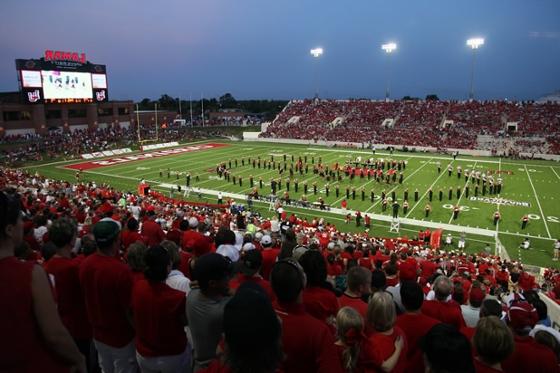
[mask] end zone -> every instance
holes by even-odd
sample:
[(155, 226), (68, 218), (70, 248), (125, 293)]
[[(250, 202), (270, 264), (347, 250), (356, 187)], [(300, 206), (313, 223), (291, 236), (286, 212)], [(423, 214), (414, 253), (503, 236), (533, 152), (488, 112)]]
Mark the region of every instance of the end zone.
[(211, 149), (224, 147), (226, 146), (230, 146), (230, 144), (218, 143), (209, 143), (205, 144), (179, 147), (171, 149), (144, 153), (120, 157), (106, 159), (95, 161), (90, 161), (72, 164), (64, 166), (63, 168), (78, 170), (88, 170), (120, 164), (141, 160), (157, 158), (166, 156)]

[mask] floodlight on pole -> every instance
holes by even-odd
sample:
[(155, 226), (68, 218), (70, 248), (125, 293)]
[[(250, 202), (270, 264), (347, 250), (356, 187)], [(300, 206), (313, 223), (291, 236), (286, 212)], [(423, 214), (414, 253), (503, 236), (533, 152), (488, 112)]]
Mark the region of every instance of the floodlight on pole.
[(315, 48), (310, 50), (310, 54), (314, 57), (316, 58), (320, 57), (323, 53), (323, 49), (319, 47), (320, 48)]
[[(315, 98), (319, 98), (319, 82), (317, 69), (319, 68), (315, 65), (318, 63), (315, 63), (313, 69), (313, 76), (315, 88)], [(311, 48), (310, 53), (314, 59), (318, 60), (323, 54), (324, 52), (323, 48), (319, 47), (316, 48), (312, 49)]]
[(466, 41), (466, 45), (470, 47), (471, 48), (473, 52), (472, 57), (471, 69), (470, 90), (469, 95), (469, 99), (473, 99), (474, 97), (474, 74), (475, 62), (476, 50), (480, 48), (480, 46), (484, 45), (485, 41), (484, 38), (471, 38)]
[[(397, 44), (394, 42), (390, 42), (381, 45), (381, 48), (388, 56), (397, 49)], [(390, 76), (390, 61), (387, 61), (387, 69), (386, 76), (387, 74), (386, 81), (386, 86), (385, 99), (388, 100), (389, 98)]]

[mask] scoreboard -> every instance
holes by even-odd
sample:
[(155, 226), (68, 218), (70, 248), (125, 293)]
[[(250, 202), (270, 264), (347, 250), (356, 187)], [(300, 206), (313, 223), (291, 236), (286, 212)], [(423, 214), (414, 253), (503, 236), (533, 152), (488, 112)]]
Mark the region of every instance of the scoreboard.
[(16, 59), (16, 66), (19, 87), (25, 102), (32, 103), (85, 103), (104, 102), (108, 101), (108, 90), (106, 66), (87, 61), (84, 53), (68, 52), (47, 50), (41, 59)]

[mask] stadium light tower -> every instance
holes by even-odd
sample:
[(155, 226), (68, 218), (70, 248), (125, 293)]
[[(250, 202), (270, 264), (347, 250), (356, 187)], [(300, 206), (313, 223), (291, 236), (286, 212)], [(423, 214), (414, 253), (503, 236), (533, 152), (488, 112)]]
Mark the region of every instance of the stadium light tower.
[[(318, 72), (317, 73), (318, 66), (317, 68), (317, 63), (315, 63), (314, 70), (315, 90), (315, 98), (319, 98), (319, 87)], [(323, 54), (324, 50), (320, 47), (316, 48), (312, 49), (311, 48), (310, 53), (314, 59), (318, 60)]]
[[(397, 44), (393, 42), (389, 42), (381, 45), (381, 49), (389, 56), (397, 49)], [(387, 69), (386, 86), (385, 99), (388, 100), (389, 98), (390, 76), (390, 61), (388, 61), (387, 64)]]
[(469, 99), (473, 99), (474, 97), (474, 75), (475, 61), (476, 51), (480, 46), (484, 45), (485, 40), (482, 38), (471, 38), (466, 41), (467, 46), (471, 47), (473, 53), (472, 54), (471, 74), (470, 85)]

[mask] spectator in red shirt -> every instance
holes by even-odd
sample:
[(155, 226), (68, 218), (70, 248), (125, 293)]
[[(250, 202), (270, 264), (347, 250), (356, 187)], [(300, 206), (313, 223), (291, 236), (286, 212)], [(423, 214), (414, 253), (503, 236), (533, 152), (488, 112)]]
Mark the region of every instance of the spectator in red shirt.
[(508, 315), (508, 324), (514, 335), (515, 347), (513, 354), (506, 359), (502, 365), (505, 371), (514, 373), (529, 372), (541, 373), (548, 372), (560, 372), (556, 357), (553, 351), (547, 347), (536, 342), (533, 338), (529, 336), (529, 332), (535, 325), (538, 320), (538, 314), (534, 307), (529, 303), (525, 301), (514, 300), (509, 308)]
[(224, 333), (224, 353), (221, 359), (214, 360), (207, 369), (198, 372), (203, 373), (212, 373), (275, 372), (283, 358), (281, 342), (281, 325), (268, 296), (254, 284), (249, 282), (241, 285), (235, 295), (225, 306), (223, 319)]
[(0, 284), (0, 297), (1, 301), (0, 312), (0, 371), (7, 372), (23, 371), (34, 372), (44, 371), (65, 372), (65, 366), (72, 366), (81, 373), (86, 373), (85, 360), (59, 317), (46, 274), (42, 268), (32, 262), (23, 262), (14, 257), (14, 248), (23, 242), (23, 223), (20, 202), (18, 196), (0, 191)]
[(136, 336), (136, 353), (140, 369), (145, 372), (174, 372), (185, 371), (190, 365), (190, 354), (184, 329), (186, 322), (186, 316), (185, 312), (186, 302), (185, 293), (168, 286), (165, 282), (171, 269), (171, 260), (168, 251), (161, 246), (155, 246), (147, 250), (145, 257), (146, 266), (145, 279), (135, 284), (131, 299), (131, 305), (133, 313)]
[(366, 333), (367, 337), (363, 346), (363, 350), (358, 365), (358, 369), (363, 369), (367, 371), (404, 372), (406, 368), (406, 364), (407, 348), (404, 334), (400, 328), (395, 326), (396, 318), (396, 307), (391, 294), (385, 291), (380, 291), (373, 294), (369, 302), (366, 323)]
[(364, 320), (358, 312), (357, 310), (351, 307), (342, 307), (337, 314), (336, 320), (337, 330), (337, 338), (335, 345), (338, 351), (340, 360), (345, 371), (348, 372), (354, 372), (356, 368), (360, 351), (365, 337), (364, 330)]
[(136, 372), (137, 368), (134, 344), (134, 331), (129, 318), (131, 293), (133, 283), (131, 270), (115, 256), (120, 248), (120, 224), (109, 218), (99, 221), (93, 228), (93, 233), (99, 250), (85, 259), (81, 265), (79, 275), (85, 299), (88, 316), (93, 329), (94, 344), (98, 352), (100, 366), (104, 372)]
[(132, 278), (134, 284), (141, 280), (145, 279), (144, 278), (145, 263), (144, 258), (147, 249), (144, 243), (140, 242), (133, 242), (129, 247), (126, 258), (129, 266), (132, 272)]
[(56, 253), (45, 265), (45, 270), (50, 276), (59, 314), (63, 323), (73, 337), (76, 344), (86, 359), (87, 366), (90, 367), (89, 360), (92, 334), (90, 325), (88, 319), (82, 291), (79, 282), (79, 273), (80, 259), (72, 259), (71, 255), (77, 236), (77, 227), (75, 222), (67, 218), (61, 218), (54, 221), (49, 229), (49, 238), (57, 249)]
[(269, 280), (272, 268), (277, 259), (280, 252), (280, 248), (273, 247), (272, 239), (270, 235), (264, 235), (261, 239), (260, 243), (263, 249), (262, 253), (263, 257), (263, 262), (261, 270), (261, 273), (264, 279)]
[(130, 218), (127, 223), (127, 229), (123, 230), (121, 234), (121, 243), (125, 253), (129, 246), (133, 243), (139, 241), (144, 242), (144, 238), (138, 231), (139, 225), (137, 220), (133, 218)]
[(307, 279), (307, 285), (303, 292), (303, 303), (307, 312), (311, 315), (331, 326), (334, 333), (335, 318), (339, 308), (338, 300), (334, 292), (326, 280), (327, 276), (326, 264), (323, 255), (317, 250), (309, 250), (300, 257), (299, 261), (305, 272)]
[(441, 323), (434, 326), (422, 340), (422, 348), (426, 365), (426, 372), (451, 372), (474, 373), (475, 369), (472, 358), (471, 345), (468, 339), (463, 335), (453, 326), (448, 324)]
[(358, 267), (354, 267), (349, 270), (347, 276), (347, 289), (338, 300), (340, 307), (353, 307), (365, 320), (367, 312), (368, 304), (363, 301), (363, 297), (371, 293), (371, 281), (372, 273), (364, 267)]
[(475, 333), (472, 341), (476, 356), (474, 362), (477, 373), (491, 373), (504, 371), (500, 363), (513, 353), (514, 347), (513, 335), (507, 326), (497, 316), (488, 316), (480, 319), (477, 324)]
[(145, 237), (147, 246), (150, 247), (157, 245), (163, 240), (165, 239), (165, 234), (162, 229), (160, 225), (154, 221), (155, 219), (155, 213), (153, 210), (147, 212), (147, 220), (143, 222), (142, 231), (142, 236)]
[(343, 372), (340, 361), (335, 348), (333, 335), (326, 325), (305, 312), (303, 304), (303, 291), (306, 286), (306, 276), (300, 264), (292, 259), (286, 259), (275, 263), (271, 273), (271, 284), (277, 299), (275, 306), (276, 313), (282, 319), (282, 344), (285, 356), (281, 366), (285, 372), (296, 373), (312, 373), (317, 372), (326, 373)]
[(431, 300), (425, 301), (422, 307), (422, 313), (440, 321), (455, 326), (459, 330), (466, 325), (461, 310), (460, 305), (456, 302), (452, 300), (448, 300), (449, 295), (451, 294), (452, 284), (450, 279), (443, 275), (438, 276), (434, 282), (433, 288), (435, 295), (435, 300)]
[(239, 274), (229, 282), (229, 286), (234, 292), (243, 284), (247, 282), (253, 283), (261, 287), (265, 292), (272, 302), (274, 299), (274, 294), (271, 287), (270, 282), (262, 278), (259, 273), (262, 263), (262, 254), (256, 249), (243, 252), (238, 264)]
[(421, 313), (422, 305), (424, 301), (424, 294), (421, 287), (417, 282), (411, 281), (405, 281), (401, 283), (400, 290), (401, 300), (406, 312), (398, 316), (396, 324), (403, 332), (406, 336), (408, 348), (408, 355), (407, 353), (408, 365), (407, 372), (424, 372), (424, 365), (420, 343), (421, 339), (430, 331), (432, 327), (441, 322)]

